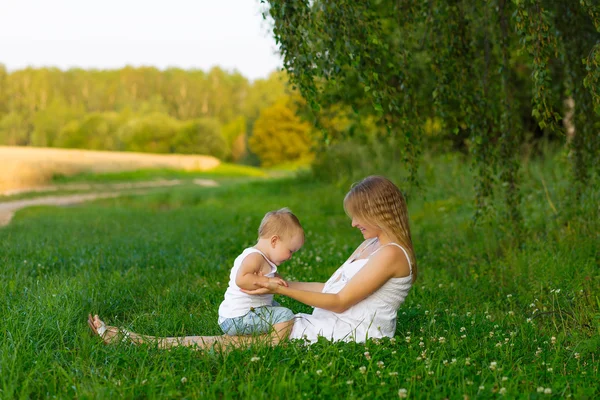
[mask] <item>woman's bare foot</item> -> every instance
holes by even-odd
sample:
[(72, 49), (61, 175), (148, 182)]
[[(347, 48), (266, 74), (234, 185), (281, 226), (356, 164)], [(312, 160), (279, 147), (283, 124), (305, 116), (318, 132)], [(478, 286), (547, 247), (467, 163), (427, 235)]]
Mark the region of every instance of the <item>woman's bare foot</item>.
[(99, 336), (104, 342), (106, 344), (116, 343), (123, 339), (121, 333), (117, 327), (112, 326), (108, 326), (100, 319), (98, 315), (92, 316), (90, 313), (88, 316), (88, 324), (90, 328), (94, 334)]

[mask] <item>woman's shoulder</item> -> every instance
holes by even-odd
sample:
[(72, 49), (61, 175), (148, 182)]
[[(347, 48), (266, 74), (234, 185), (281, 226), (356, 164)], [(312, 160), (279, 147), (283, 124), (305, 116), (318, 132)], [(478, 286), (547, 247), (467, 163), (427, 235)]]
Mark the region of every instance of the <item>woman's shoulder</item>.
[(396, 243), (390, 243), (383, 246), (378, 250), (376, 255), (378, 261), (388, 265), (395, 270), (394, 277), (397, 278), (411, 276), (412, 270), (408, 253), (402, 246)]

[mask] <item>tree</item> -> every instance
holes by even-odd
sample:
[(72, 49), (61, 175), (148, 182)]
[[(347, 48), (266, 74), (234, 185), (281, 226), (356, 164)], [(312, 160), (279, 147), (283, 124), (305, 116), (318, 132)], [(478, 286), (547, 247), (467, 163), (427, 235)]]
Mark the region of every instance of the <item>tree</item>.
[(230, 149), (231, 160), (236, 163), (246, 155), (246, 142), (247, 138), (246, 131), (247, 127), (246, 124), (246, 120), (242, 115), (236, 119), (225, 125), (222, 129), (223, 136), (227, 143)]
[(179, 127), (172, 143), (172, 152), (184, 154), (196, 154), (211, 155), (220, 159), (224, 159), (229, 154), (229, 149), (225, 139), (222, 136), (219, 122), (216, 119), (204, 118), (183, 122)]
[[(544, 132), (560, 132), (563, 97), (574, 96), (577, 132), (571, 146), (576, 181), (585, 184), (591, 177), (583, 171), (591, 171), (600, 140), (596, 126), (600, 112), (600, 7), (595, 0), (573, 0), (557, 2), (549, 0), (495, 0), (482, 3), (464, 0), (398, 1), (302, 0), (269, 0), (268, 14), (273, 18), (275, 38), (279, 45), (292, 84), (296, 85), (315, 112), (337, 100), (349, 105), (357, 112), (368, 112), (377, 116), (380, 125), (399, 140), (414, 182), (416, 177), (425, 117), (437, 117), (444, 130), (465, 137), (479, 176), (476, 182), (476, 201), (479, 212), (487, 209), (494, 190), (503, 189), (511, 220), (519, 221), (519, 147), (525, 141), (527, 124), (521, 111), (524, 107)], [(525, 82), (518, 79), (524, 69), (531, 78)], [(525, 100), (521, 93), (530, 93)]]
[(253, 135), (249, 138), (249, 145), (251, 150), (258, 155), (262, 165), (268, 167), (287, 162), (297, 160), (310, 155), (312, 143), (311, 136), (311, 126), (307, 122), (303, 122), (288, 105), (286, 101), (280, 101), (269, 107), (262, 110), (259, 117), (254, 125)]

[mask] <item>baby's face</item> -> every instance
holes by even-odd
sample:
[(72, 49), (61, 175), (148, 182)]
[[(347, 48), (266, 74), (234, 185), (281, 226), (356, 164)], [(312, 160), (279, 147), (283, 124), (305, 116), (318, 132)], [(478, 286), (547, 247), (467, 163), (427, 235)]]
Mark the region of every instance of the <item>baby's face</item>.
[(304, 236), (301, 234), (296, 234), (289, 238), (283, 239), (279, 237), (276, 243), (274, 250), (271, 255), (275, 264), (278, 265), (290, 259), (294, 253), (298, 251), (302, 247), (304, 243)]

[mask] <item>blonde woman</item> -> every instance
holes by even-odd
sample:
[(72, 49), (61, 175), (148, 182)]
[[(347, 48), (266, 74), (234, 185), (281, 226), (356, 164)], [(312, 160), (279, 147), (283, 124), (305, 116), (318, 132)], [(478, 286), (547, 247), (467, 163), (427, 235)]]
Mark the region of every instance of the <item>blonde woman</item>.
[(162, 348), (180, 345), (206, 348), (218, 344), (227, 346), (231, 345), (246, 344), (250, 341), (263, 340), (275, 345), (285, 338), (302, 339), (312, 343), (321, 337), (334, 341), (341, 340), (363, 342), (369, 338), (393, 337), (395, 333), (397, 310), (404, 301), (417, 275), (417, 269), (410, 231), (406, 202), (400, 190), (389, 180), (380, 176), (369, 176), (353, 186), (344, 198), (344, 207), (352, 222), (352, 226), (360, 230), (365, 240), (325, 283), (309, 282), (289, 282), (287, 287), (271, 282), (255, 282), (259, 289), (245, 291), (249, 294), (278, 294), (290, 297), (315, 308), (312, 314), (297, 314), (293, 324), (290, 328), (259, 337), (237, 336), (196, 336), (165, 338), (158, 338), (126, 332), (114, 327), (107, 327), (97, 316), (89, 318), (89, 327), (109, 344), (125, 336), (137, 344), (155, 340)]

